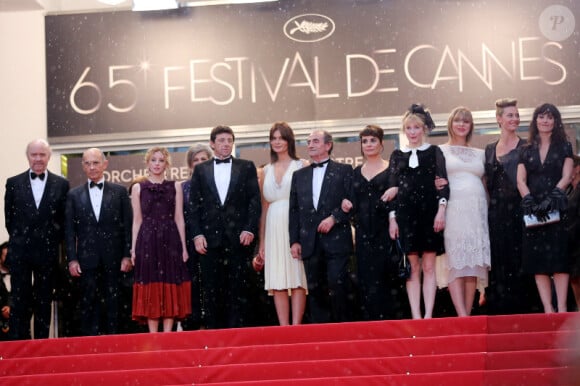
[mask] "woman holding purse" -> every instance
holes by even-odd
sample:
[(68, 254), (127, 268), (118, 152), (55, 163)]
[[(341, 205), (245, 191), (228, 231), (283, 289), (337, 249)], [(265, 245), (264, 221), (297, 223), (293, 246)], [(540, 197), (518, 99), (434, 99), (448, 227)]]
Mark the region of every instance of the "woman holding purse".
[(570, 269), (567, 250), (567, 233), (564, 221), (554, 221), (558, 216), (563, 215), (567, 205), (565, 190), (570, 183), (573, 169), (572, 146), (567, 139), (559, 110), (553, 104), (545, 103), (535, 109), (529, 130), (528, 142), (521, 150), (517, 173), (517, 186), (522, 199), (521, 205), (524, 216), (532, 215), (537, 224), (528, 223), (525, 227), (523, 237), (523, 272), (535, 275), (536, 285), (546, 314), (555, 311), (552, 305), (552, 296), (550, 276), (553, 276), (557, 299), (557, 312), (567, 312), (567, 295)]
[[(424, 138), (435, 126), (428, 110), (421, 105), (413, 104), (404, 115), (402, 121), (402, 130), (408, 139), (408, 145), (394, 151), (390, 158), (389, 169), (391, 173), (389, 186), (398, 188), (397, 198), (392, 205), (393, 209), (389, 214), (389, 232), (392, 239), (401, 238), (402, 247), (407, 254), (411, 265), (411, 277), (405, 282), (413, 319), (421, 319), (421, 292), (423, 295), (425, 313), (424, 318), (431, 318), (435, 301), (436, 289), (435, 258), (444, 251), (443, 232), (445, 225), (445, 212), (449, 195), (449, 185), (444, 185), (441, 190), (437, 189), (434, 182), (437, 176), (447, 180), (445, 158), (439, 147), (426, 143)], [(421, 285), (421, 272), (424, 280)]]

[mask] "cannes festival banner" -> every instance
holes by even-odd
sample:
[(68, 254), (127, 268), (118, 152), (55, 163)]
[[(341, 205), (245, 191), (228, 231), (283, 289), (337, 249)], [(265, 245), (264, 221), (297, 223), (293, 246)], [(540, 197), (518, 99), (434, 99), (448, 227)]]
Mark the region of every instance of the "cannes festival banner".
[(424, 102), (435, 113), (446, 113), (459, 104), (475, 110), (492, 110), (494, 99), (507, 96), (518, 98), (520, 107), (533, 107), (545, 101), (561, 106), (580, 105), (578, 56), (580, 42), (577, 23), (580, 19), (580, 2), (575, 0), (553, 1), (536, 0), (482, 1), (281, 0), (273, 3), (187, 8), (170, 11), (148, 12), (123, 12), (51, 15), (46, 17), (48, 137), (72, 140), (78, 136), (115, 133), (130, 137), (131, 133), (214, 127), (218, 124), (245, 125), (269, 124), (278, 120), (293, 122), (400, 116), (411, 102)]

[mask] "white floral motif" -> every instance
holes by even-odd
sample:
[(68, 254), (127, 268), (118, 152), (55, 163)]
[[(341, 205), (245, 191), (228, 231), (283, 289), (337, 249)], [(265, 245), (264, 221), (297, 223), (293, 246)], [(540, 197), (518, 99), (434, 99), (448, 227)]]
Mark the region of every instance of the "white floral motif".
[(471, 162), (476, 158), (478, 157), (476, 151), (472, 148), (460, 146), (450, 146), (449, 149), (450, 149), (450, 153), (460, 159), (464, 162)]
[(294, 21), (296, 27), (290, 31), (290, 35), (292, 35), (296, 32), (299, 31), (305, 34), (325, 32), (328, 27), (328, 22), (316, 23), (310, 22), (306, 20), (302, 20), (299, 24), (298, 21)]

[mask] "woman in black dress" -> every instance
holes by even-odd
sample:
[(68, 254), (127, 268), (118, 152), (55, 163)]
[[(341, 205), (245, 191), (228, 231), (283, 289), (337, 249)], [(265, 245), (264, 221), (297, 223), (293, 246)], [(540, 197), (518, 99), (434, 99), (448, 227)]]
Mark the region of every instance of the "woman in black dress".
[(552, 297), (550, 276), (553, 276), (557, 300), (557, 312), (566, 312), (567, 295), (570, 269), (567, 251), (567, 235), (564, 221), (550, 222), (551, 211), (558, 211), (562, 216), (567, 204), (565, 190), (571, 181), (573, 166), (571, 144), (567, 140), (560, 112), (554, 105), (546, 103), (535, 109), (529, 130), (528, 143), (522, 147), (517, 172), (517, 186), (522, 198), (521, 206), (524, 215), (532, 214), (537, 217), (542, 224), (538, 226), (525, 228), (523, 234), (523, 266), (524, 272), (535, 275), (536, 285), (546, 314), (555, 311), (552, 305)]
[(491, 255), (491, 267), (489, 284), (486, 292), (488, 313), (493, 315), (502, 314), (516, 314), (530, 312), (531, 306), (529, 299), (534, 297), (529, 294), (530, 289), (535, 291), (533, 279), (522, 271), (522, 226), (522, 213), (520, 207), (521, 198), (518, 192), (516, 178), (520, 147), (525, 144), (525, 140), (518, 137), (517, 130), (520, 123), (520, 118), (516, 99), (504, 98), (496, 101), (496, 118), (501, 131), (500, 138), (496, 141), (487, 145), (485, 151), (485, 180), (490, 199), (488, 213)]
[[(392, 152), (389, 168), (391, 173), (389, 186), (398, 187), (398, 194), (392, 210), (389, 214), (389, 232), (392, 239), (399, 237), (411, 263), (411, 275), (406, 286), (413, 319), (421, 319), (420, 299), (423, 292), (425, 313), (423, 318), (432, 318), (437, 285), (435, 271), (435, 257), (444, 251), (442, 232), (445, 226), (445, 211), (449, 194), (449, 186), (445, 185), (441, 190), (437, 190), (434, 182), (437, 176), (447, 180), (444, 155), (439, 148), (424, 142), (424, 136), (435, 127), (429, 112), (420, 105), (413, 104), (403, 117), (402, 129), (408, 140), (408, 145)], [(423, 283), (421, 292), (421, 271), (423, 271)]]
[(389, 181), (388, 162), (382, 158), (383, 144), (383, 129), (374, 125), (368, 125), (359, 134), (361, 142), (361, 151), (366, 161), (354, 170), (353, 185), (353, 204), (347, 200), (343, 201), (343, 210), (348, 211), (353, 210), (353, 214), (355, 230), (355, 249), (357, 265), (357, 274), (361, 313), (362, 320), (376, 320), (391, 319), (395, 317), (396, 309), (394, 304), (396, 297), (392, 296), (396, 281), (394, 275), (395, 270), (389, 264), (388, 252), (390, 248), (387, 219), (388, 213), (387, 204), (381, 200), (381, 195), (392, 199), (395, 195), (394, 189), (386, 192)]

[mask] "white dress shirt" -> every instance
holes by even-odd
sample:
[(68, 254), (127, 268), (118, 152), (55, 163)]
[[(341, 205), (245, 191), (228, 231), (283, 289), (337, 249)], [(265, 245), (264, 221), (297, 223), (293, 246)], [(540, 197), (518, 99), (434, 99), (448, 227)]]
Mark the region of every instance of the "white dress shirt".
[(32, 172), (33, 171), (29, 171), (29, 176), (31, 185), (31, 187), (35, 202), (37, 208), (40, 208), (39, 207), (43, 194), (46, 184), (48, 171), (43, 172), (45, 173), (45, 178), (42, 180), (39, 178), (32, 179), (30, 176), (30, 172)]
[(103, 183), (103, 189), (100, 189), (96, 186), (90, 187), (90, 179), (87, 183), (89, 187), (89, 193), (92, 206), (97, 221), (99, 221), (102, 200), (104, 187), (104, 177), (97, 183)]
[(326, 162), (320, 167), (313, 167), (312, 186), (312, 196), (314, 208), (317, 209), (318, 207), (319, 200), (322, 186), (326, 170), (328, 163), (325, 159), (320, 162)]
[(216, 164), (215, 159), (214, 160), (214, 179), (218, 192), (220, 199), (222, 205), (224, 205), (226, 199), (229, 186), (231, 178), (232, 161), (225, 163)]

